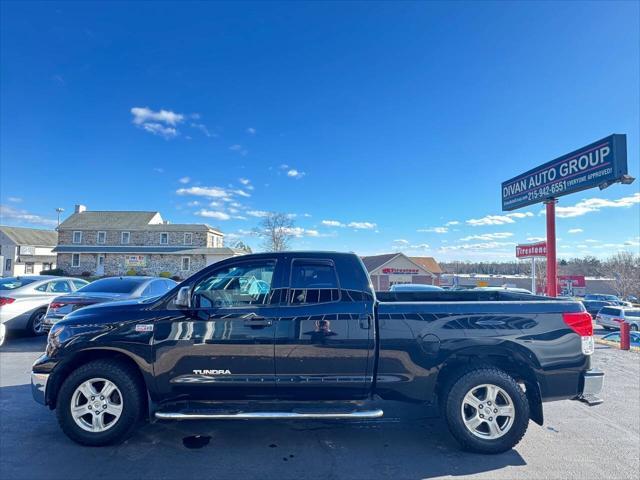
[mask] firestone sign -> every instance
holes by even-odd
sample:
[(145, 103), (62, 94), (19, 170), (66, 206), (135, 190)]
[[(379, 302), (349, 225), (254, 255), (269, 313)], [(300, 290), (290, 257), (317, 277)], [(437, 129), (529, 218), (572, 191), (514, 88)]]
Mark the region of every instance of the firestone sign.
[(416, 275), (420, 272), (419, 271), (418, 269), (408, 268), (383, 268), (382, 271), (383, 274), (405, 274)]
[(602, 185), (618, 180), (627, 173), (627, 160), (626, 135), (614, 134), (542, 165), (502, 183), (502, 210), (513, 210), (529, 205), (542, 202), (546, 200)]
[(516, 258), (522, 258), (543, 257), (547, 255), (547, 246), (545, 241), (531, 244), (522, 244), (516, 246)]

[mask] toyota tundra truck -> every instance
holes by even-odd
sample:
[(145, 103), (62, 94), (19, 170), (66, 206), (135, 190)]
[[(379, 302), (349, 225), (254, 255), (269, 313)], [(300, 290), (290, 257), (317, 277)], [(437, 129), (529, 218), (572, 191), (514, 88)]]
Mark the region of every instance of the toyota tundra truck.
[(200, 271), (161, 297), (108, 303), (76, 310), (51, 328), (45, 353), (33, 363), (31, 379), (34, 399), (54, 410), (61, 428), (73, 441), (96, 446), (123, 441), (144, 421), (206, 419), (295, 420), (300, 419), (361, 420), (382, 417), (385, 401), (411, 402), (443, 416), (451, 433), (464, 449), (482, 453), (498, 453), (513, 448), (525, 434), (530, 420), (543, 425), (543, 402), (572, 399), (598, 404), (604, 373), (591, 368), (590, 359), (594, 349), (591, 318), (581, 303), (500, 291), (375, 292), (363, 263), (355, 254), (328, 252), (280, 252), (247, 255), (218, 262)]

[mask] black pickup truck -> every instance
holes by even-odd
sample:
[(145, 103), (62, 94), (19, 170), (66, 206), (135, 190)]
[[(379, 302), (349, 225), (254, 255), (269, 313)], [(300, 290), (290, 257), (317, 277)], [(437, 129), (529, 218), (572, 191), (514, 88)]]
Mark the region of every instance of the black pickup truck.
[(493, 454), (513, 448), (523, 436), (530, 420), (543, 424), (542, 401), (586, 398), (597, 404), (604, 373), (590, 369), (590, 356), (593, 351), (592, 320), (580, 303), (505, 292), (442, 291), (426, 292), (374, 292), (366, 270), (357, 255), (331, 252), (283, 252), (235, 257), (206, 267), (162, 297), (92, 306), (71, 313), (50, 330), (46, 352), (32, 365), (32, 389), (35, 400), (55, 410), (62, 430), (72, 439), (87, 446), (115, 443), (129, 436), (141, 420), (234, 419), (357, 419), (381, 417), (380, 399), (418, 403), (443, 415), (453, 435), (466, 450)]

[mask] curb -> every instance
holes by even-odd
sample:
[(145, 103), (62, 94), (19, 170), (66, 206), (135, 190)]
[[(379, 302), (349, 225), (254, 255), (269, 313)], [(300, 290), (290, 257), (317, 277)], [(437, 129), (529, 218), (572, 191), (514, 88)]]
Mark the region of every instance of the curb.
[[(600, 339), (595, 339), (595, 343), (609, 346), (613, 347), (617, 349), (620, 349), (620, 345), (618, 342), (614, 342)], [(629, 351), (632, 352), (636, 353), (640, 353), (640, 347), (635, 347), (631, 346)]]

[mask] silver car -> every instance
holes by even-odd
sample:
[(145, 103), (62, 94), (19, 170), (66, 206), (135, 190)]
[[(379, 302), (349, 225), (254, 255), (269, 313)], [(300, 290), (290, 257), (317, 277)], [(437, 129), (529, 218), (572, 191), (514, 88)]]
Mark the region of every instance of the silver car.
[(601, 326), (608, 330), (611, 329), (620, 329), (620, 323), (625, 322), (630, 324), (630, 330), (635, 331), (640, 331), (640, 308), (632, 308), (613, 306), (607, 306), (600, 309), (595, 319), (596, 324)]
[(74, 292), (90, 282), (75, 278), (35, 275), (33, 276), (24, 276), (0, 278), (0, 326), (0, 337), (4, 337), (4, 330), (25, 330), (33, 335), (40, 335), (44, 333), (43, 322), (50, 301), (57, 296)]

